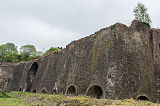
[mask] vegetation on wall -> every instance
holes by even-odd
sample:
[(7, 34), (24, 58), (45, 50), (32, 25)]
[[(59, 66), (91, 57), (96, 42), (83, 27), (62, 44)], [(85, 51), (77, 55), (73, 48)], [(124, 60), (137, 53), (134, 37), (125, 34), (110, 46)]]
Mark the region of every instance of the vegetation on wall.
[(55, 51), (63, 49), (61, 48), (57, 47), (59, 48), (51, 47), (50, 49), (45, 52), (45, 54), (49, 54)]
[(151, 25), (152, 22), (148, 13), (147, 14), (148, 11), (144, 4), (143, 4), (139, 2), (133, 11), (134, 13), (135, 19), (141, 21), (139, 22), (144, 22), (148, 24), (149, 25)]
[(92, 56), (93, 54), (92, 59), (92, 72), (95, 73), (98, 67), (100, 61), (102, 57), (102, 53), (101, 55), (102, 51), (102, 49), (100, 43), (100, 38), (97, 38), (94, 43), (94, 45), (92, 51)]
[(58, 48), (60, 47), (56, 48), (52, 47), (45, 52), (39, 51), (37, 51), (36, 47), (33, 45), (24, 45), (20, 47), (19, 52), (16, 45), (12, 43), (7, 43), (5, 44), (0, 45), (0, 62), (11, 62), (15, 63), (23, 61), (27, 61), (38, 58), (41, 56), (46, 55), (58, 50), (60, 50), (63, 48)]
[(108, 52), (112, 47), (113, 49), (114, 43), (113, 42), (113, 38), (108, 38), (107, 41), (104, 42), (104, 49), (107, 49)]

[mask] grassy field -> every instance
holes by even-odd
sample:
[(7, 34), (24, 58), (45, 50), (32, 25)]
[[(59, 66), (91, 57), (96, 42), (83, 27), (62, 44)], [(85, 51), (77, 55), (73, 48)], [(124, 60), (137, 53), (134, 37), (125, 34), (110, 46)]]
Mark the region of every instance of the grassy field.
[(25, 92), (18, 92), (16, 91), (7, 93), (1, 91), (0, 94), (0, 106), (94, 106), (118, 106), (116, 105), (125, 106), (160, 106), (160, 104), (156, 104), (148, 101), (136, 101), (132, 99), (120, 100), (116, 100), (98, 99), (94, 99), (89, 97), (81, 96), (73, 97), (65, 96), (61, 94), (57, 95), (49, 94), (33, 93)]

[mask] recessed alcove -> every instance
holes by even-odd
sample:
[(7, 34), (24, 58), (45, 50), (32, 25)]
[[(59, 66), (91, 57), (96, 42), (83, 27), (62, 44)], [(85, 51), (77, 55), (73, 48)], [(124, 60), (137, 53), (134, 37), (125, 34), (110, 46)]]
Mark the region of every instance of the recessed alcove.
[(70, 86), (67, 90), (67, 95), (70, 96), (76, 96), (76, 88), (74, 86)]
[(87, 96), (91, 96), (90, 97), (99, 99), (103, 98), (103, 91), (101, 87), (97, 85), (92, 85), (94, 86), (90, 87), (87, 93)]

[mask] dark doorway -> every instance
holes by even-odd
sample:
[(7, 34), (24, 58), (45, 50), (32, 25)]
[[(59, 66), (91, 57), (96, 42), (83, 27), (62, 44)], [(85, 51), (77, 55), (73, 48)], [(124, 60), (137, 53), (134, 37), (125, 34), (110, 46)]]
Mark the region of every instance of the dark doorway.
[(22, 92), (22, 88), (18, 88), (20, 89), (18, 91)]
[(87, 96), (91, 96), (90, 97), (99, 99), (103, 98), (103, 92), (101, 87), (96, 85), (92, 86), (89, 90), (88, 89)]
[(44, 90), (43, 88), (42, 93), (46, 94), (47, 92), (45, 88)]
[(57, 94), (57, 91), (55, 90), (53, 90), (52, 94)]
[(35, 89), (31, 92), (36, 93), (36, 90)]
[(149, 99), (145, 96), (140, 96), (136, 99), (138, 100), (149, 101)]
[(27, 82), (26, 80), (27, 86), (26, 91), (29, 92), (30, 92), (32, 85), (36, 78), (36, 74), (38, 69), (38, 65), (37, 62), (34, 62), (31, 67), (29, 71), (28, 70), (27, 78)]
[(70, 86), (67, 91), (67, 95), (70, 96), (76, 96), (76, 90), (74, 86)]

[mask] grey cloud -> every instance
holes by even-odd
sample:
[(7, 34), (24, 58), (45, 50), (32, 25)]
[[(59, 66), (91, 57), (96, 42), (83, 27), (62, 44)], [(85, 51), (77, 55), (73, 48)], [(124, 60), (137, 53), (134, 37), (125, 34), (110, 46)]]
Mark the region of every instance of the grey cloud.
[(133, 14), (133, 10), (137, 3), (137, 2), (141, 1), (148, 7), (151, 18), (153, 22), (153, 27), (159, 27), (160, 23), (158, 20), (159, 4), (160, 2), (157, 0), (117, 0), (63, 0), (3, 0), (0, 4), (0, 34), (1, 40), (0, 38), (0, 43), (13, 42), (19, 46), (25, 44), (31, 44), (35, 45), (38, 49), (42, 50), (44, 48), (48, 48), (52, 46), (63, 46), (63, 47), (73, 40), (89, 35), (102, 28), (113, 24), (119, 22), (129, 25), (134, 18)]

